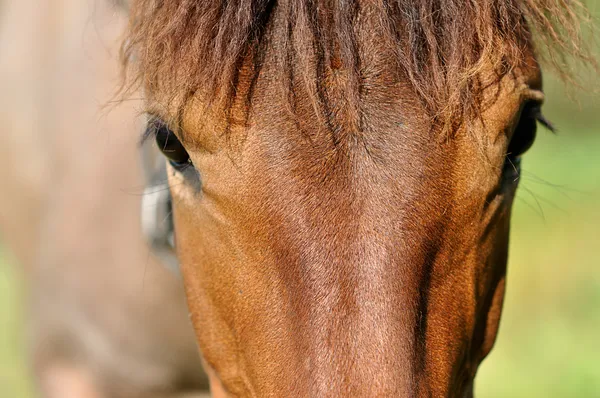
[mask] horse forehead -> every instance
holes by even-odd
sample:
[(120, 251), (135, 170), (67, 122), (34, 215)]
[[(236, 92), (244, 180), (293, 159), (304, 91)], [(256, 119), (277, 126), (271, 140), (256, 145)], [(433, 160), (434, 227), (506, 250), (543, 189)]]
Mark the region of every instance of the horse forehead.
[[(295, 186), (313, 193), (321, 189), (331, 192), (343, 192), (350, 197), (368, 197), (376, 194), (390, 198), (412, 198), (410, 191), (426, 192), (440, 203), (450, 201), (456, 163), (470, 156), (475, 167), (482, 154), (473, 151), (488, 150), (492, 152), (488, 159), (501, 157), (503, 146), (498, 144), (519, 107), (522, 87), (532, 86), (529, 80), (538, 78), (539, 70), (534, 63), (530, 69), (507, 75), (501, 81), (490, 85), (485, 93), (493, 102), (482, 112), (480, 121), (462, 120), (463, 129), (453, 138), (433, 128), (432, 119), (409, 86), (400, 81), (393, 85), (387, 85), (375, 79), (368, 81), (369, 87), (361, 98), (361, 125), (355, 126), (328, 123), (307, 99), (299, 95), (296, 111), (290, 109), (289, 99), (283, 87), (266, 79), (258, 79), (250, 109), (233, 102), (229, 121), (222, 114), (207, 112), (200, 98), (196, 98), (187, 108), (183, 118), (186, 142), (192, 142), (195, 147), (217, 152), (226, 152), (233, 162), (231, 182), (236, 180), (253, 194), (265, 192), (269, 182), (274, 184), (270, 189), (283, 189), (284, 198), (288, 188)], [(333, 112), (343, 109), (342, 102), (330, 104)], [(269, 204), (276, 201), (274, 197), (269, 199)], [(338, 197), (331, 204), (343, 199)]]
[[(400, 81), (392, 86), (376, 80), (364, 82), (369, 88), (360, 99), (360, 120), (355, 123), (345, 123), (343, 98), (329, 104), (328, 113), (335, 115), (331, 120), (327, 119), (308, 98), (296, 97), (296, 109), (292, 110), (284, 88), (277, 84), (259, 79), (250, 107), (246, 99), (234, 99), (231, 109), (226, 111), (208, 112), (201, 98), (197, 98), (185, 107), (183, 122), (184, 140), (196, 147), (208, 147), (213, 150), (227, 149), (236, 152), (244, 151), (247, 156), (251, 151), (260, 156), (264, 156), (256, 147), (249, 150), (244, 145), (256, 138), (262, 139), (262, 150), (292, 149), (297, 156), (313, 155), (321, 158), (334, 152), (343, 153), (348, 156), (366, 150), (363, 154), (373, 160), (388, 158), (429, 156), (432, 151), (438, 149), (452, 138), (435, 125), (434, 119), (419, 100), (417, 94), (404, 82)], [(533, 58), (530, 67), (521, 69), (505, 76), (499, 81), (493, 81), (498, 77), (491, 68), (487, 77), (483, 76), (482, 81), (487, 87), (481, 94), (482, 113), (469, 118), (457, 115), (454, 121), (462, 125), (459, 135), (468, 131), (474, 140), (494, 141), (517, 112), (525, 90), (541, 89), (541, 73)], [(493, 121), (494, 128), (484, 128), (481, 122)], [(460, 145), (470, 145), (464, 139)]]
[[(447, 189), (452, 185), (453, 150), (445, 147), (428, 136), (429, 132), (420, 125), (402, 123), (396, 114), (385, 123), (387, 129), (372, 131), (370, 135), (350, 135), (337, 142), (330, 132), (316, 133), (311, 138), (300, 132), (295, 124), (256, 125), (245, 134), (243, 155), (238, 158), (238, 168), (230, 170), (236, 177), (229, 180), (239, 182), (238, 195), (247, 199), (251, 207), (258, 207), (258, 214), (273, 221), (273, 225), (285, 225), (288, 232), (299, 232), (298, 225), (304, 225), (299, 229), (309, 234), (333, 235), (342, 240), (351, 239), (352, 232), (362, 228), (372, 232), (382, 228), (394, 229), (393, 222), (402, 222), (402, 217), (408, 213), (416, 220), (432, 213), (415, 211), (414, 204), (419, 201), (422, 207), (435, 207), (452, 199)], [(311, 237), (307, 235), (302, 241), (307, 242)], [(388, 236), (393, 236), (393, 231), (388, 231)]]

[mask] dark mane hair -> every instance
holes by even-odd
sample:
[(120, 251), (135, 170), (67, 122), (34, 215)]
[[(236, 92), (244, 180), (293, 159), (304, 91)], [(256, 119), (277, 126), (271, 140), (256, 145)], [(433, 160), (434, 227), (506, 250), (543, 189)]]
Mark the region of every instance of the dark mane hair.
[[(345, 91), (349, 102), (353, 107), (360, 103), (361, 79), (356, 35), (353, 28), (361, 10), (361, 0), (133, 0), (128, 37), (122, 55), (129, 77), (130, 86), (143, 85), (151, 90), (160, 89), (171, 94), (171, 99), (186, 100), (200, 89), (214, 102), (230, 108), (236, 96), (242, 62), (250, 61), (254, 80), (260, 71), (261, 57), (273, 38), (269, 33), (276, 23), (286, 27), (287, 37), (280, 38), (281, 67), (285, 69), (306, 59), (308, 47), (318, 61), (310, 75), (317, 78), (314, 102), (326, 113), (328, 98), (321, 82), (332, 67), (348, 70)], [(382, 30), (393, 45), (395, 62), (432, 116), (445, 118), (463, 116), (476, 111), (480, 87), (477, 83), (478, 72), (485, 66), (493, 65), (500, 77), (522, 64), (522, 51), (535, 40), (537, 56), (568, 76), (567, 57), (588, 61), (592, 60), (581, 39), (580, 22), (588, 16), (584, 5), (576, 0), (380, 0), (378, 6)], [(307, 38), (309, 46), (297, 44), (298, 30)], [(295, 90), (291, 81), (289, 90)]]

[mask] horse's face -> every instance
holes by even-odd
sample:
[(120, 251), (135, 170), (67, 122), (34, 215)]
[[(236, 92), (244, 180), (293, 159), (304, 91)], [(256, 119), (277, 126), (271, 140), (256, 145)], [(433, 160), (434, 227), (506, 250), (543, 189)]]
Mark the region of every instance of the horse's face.
[[(477, 367), (495, 341), (503, 298), (510, 211), (517, 183), (519, 157), (529, 146), (535, 133), (535, 120), (541, 99), (539, 71), (531, 53), (522, 53), (531, 60), (498, 80), (493, 67), (478, 69), (480, 83), (485, 87), (476, 117), (455, 120), (453, 132), (441, 132), (409, 84), (398, 78), (384, 44), (367, 34), (361, 37), (361, 121), (355, 124), (337, 87), (336, 62), (324, 87), (332, 103), (328, 119), (316, 112), (308, 94), (299, 87), (290, 106), (289, 92), (281, 85), (276, 62), (266, 56), (258, 79), (248, 79), (242, 66), (236, 93), (252, 93), (251, 113), (245, 122), (245, 100), (234, 99), (228, 119), (209, 106), (200, 93), (187, 102), (182, 111), (155, 112), (164, 120), (179, 120), (175, 137), (164, 127), (157, 136), (172, 162), (169, 170), (177, 248), (196, 334), (215, 389), (243, 396), (456, 396), (469, 394)], [(149, 91), (151, 110), (170, 101), (157, 87)]]
[(194, 167), (169, 167), (177, 246), (192, 316), (206, 365), (227, 389), (235, 394), (335, 396), (407, 396), (414, 391), (440, 396), (469, 390), (478, 365), (489, 351), (495, 339), (503, 299), (510, 210), (517, 183), (518, 155), (525, 149), (535, 126), (534, 110), (540, 97), (538, 69), (533, 62), (529, 70), (520, 70), (487, 90), (495, 99), (478, 120), (463, 120), (458, 133), (447, 137), (433, 131), (425, 115), (402, 87), (389, 88), (374, 82), (372, 91), (364, 96), (364, 131), (335, 141), (316, 119), (297, 122), (287, 111), (275, 86), (259, 82), (248, 128), (234, 128), (226, 134), (219, 134), (221, 126), (193, 100), (186, 110), (179, 135)]

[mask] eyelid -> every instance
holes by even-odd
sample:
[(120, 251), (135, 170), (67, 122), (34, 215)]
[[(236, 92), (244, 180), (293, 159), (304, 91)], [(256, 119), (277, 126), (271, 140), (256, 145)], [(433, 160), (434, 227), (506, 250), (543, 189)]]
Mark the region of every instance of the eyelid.
[(521, 92), (522, 100), (524, 104), (528, 102), (535, 102), (536, 104), (537, 111), (534, 117), (539, 123), (553, 133), (556, 133), (556, 128), (553, 123), (544, 116), (541, 110), (542, 106), (545, 101), (545, 95), (542, 90), (534, 89), (527, 85), (525, 85)]
[(530, 101), (538, 103), (541, 106), (545, 101), (545, 95), (541, 90), (533, 89), (529, 87), (527, 87), (522, 90), (522, 94), (521, 95), (524, 102)]
[(193, 167), (193, 163), (188, 158), (188, 161), (184, 163), (177, 163), (171, 160), (168, 160), (169, 164), (176, 170), (182, 172), (189, 168), (189, 167)]

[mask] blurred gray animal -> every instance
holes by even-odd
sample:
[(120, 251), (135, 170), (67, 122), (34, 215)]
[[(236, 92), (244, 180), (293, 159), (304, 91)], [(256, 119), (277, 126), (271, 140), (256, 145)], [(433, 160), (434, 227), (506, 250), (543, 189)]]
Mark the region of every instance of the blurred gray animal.
[(0, 228), (2, 242), (13, 251), (21, 264), (25, 281), (30, 356), (40, 396), (51, 398), (115, 398), (200, 396), (207, 387), (188, 316), (181, 281), (155, 258), (142, 237), (139, 214), (144, 182), (137, 158), (139, 127), (134, 121), (140, 116), (134, 101), (114, 107), (103, 108), (114, 93), (119, 80), (118, 46), (126, 18), (113, 2), (86, 0), (21, 0), (3, 3), (0, 25), (0, 86), (3, 92), (0, 114), (4, 130), (0, 147)]

